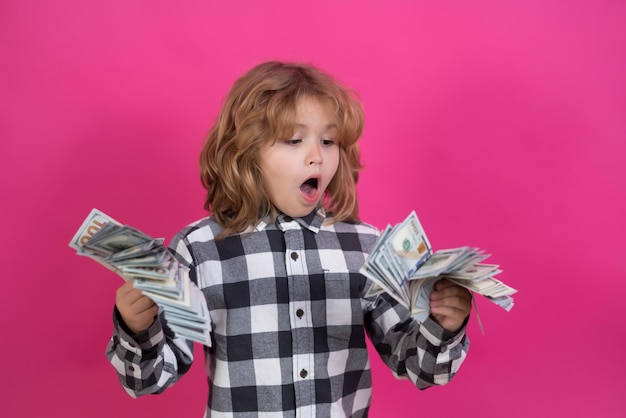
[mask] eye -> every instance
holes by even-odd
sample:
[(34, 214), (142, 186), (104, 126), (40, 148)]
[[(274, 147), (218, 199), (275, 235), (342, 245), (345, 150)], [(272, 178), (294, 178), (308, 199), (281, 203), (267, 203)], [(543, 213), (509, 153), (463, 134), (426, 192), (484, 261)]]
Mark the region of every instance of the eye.
[(326, 146), (330, 146), (335, 144), (335, 140), (331, 139), (322, 139), (321, 141), (322, 145)]
[(296, 138), (292, 138), (284, 141), (285, 144), (290, 145), (296, 145), (302, 142), (302, 139)]

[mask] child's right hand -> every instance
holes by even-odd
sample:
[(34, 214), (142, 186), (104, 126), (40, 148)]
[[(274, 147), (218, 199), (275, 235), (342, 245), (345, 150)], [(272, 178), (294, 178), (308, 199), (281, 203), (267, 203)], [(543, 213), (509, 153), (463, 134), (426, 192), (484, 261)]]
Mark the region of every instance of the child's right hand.
[(138, 334), (148, 329), (153, 323), (158, 312), (158, 306), (148, 297), (144, 295), (141, 290), (134, 288), (131, 280), (129, 280), (123, 285), (116, 290), (116, 306), (126, 325), (134, 334)]

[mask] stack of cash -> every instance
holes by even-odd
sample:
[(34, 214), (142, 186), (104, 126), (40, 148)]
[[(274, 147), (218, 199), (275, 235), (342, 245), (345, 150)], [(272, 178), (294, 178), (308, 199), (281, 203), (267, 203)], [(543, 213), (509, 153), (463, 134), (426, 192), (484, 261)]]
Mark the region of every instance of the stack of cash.
[(163, 239), (155, 239), (132, 227), (122, 224), (94, 208), (87, 217), (72, 239), (69, 246), (77, 251), (79, 255), (88, 256), (118, 274), (125, 280), (132, 280), (134, 287), (140, 289), (158, 305), (163, 312), (168, 325), (179, 336), (210, 346), (210, 318), (203, 293), (197, 287), (189, 278), (188, 270), (182, 266), (178, 262), (163, 244)]
[(374, 248), (360, 271), (374, 282), (370, 295), (382, 292), (386, 292), (409, 310), (414, 318), (419, 322), (423, 322), (429, 315), (429, 297), (435, 282), (444, 278), (483, 296), (508, 311), (515, 305), (511, 296), (517, 291), (493, 277), (502, 272), (497, 265), (480, 263), (490, 256), (477, 248), (465, 247), (441, 250), (434, 252), (415, 212), (412, 212), (403, 222), (394, 226), (388, 226), (381, 234)]

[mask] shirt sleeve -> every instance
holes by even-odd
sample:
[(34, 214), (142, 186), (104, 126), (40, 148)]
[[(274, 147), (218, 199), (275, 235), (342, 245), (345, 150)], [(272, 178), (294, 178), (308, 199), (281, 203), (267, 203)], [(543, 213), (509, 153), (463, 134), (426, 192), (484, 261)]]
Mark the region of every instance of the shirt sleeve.
[(410, 317), (409, 311), (388, 295), (383, 292), (372, 301), (365, 316), (365, 326), (369, 337), (382, 359), (398, 378), (409, 378), (419, 389), (424, 389), (434, 385), (443, 385), (449, 382), (457, 372), (466, 357), (469, 346), (469, 340), (465, 333), (467, 321), (459, 332), (451, 333), (440, 326), (435, 320), (430, 317), (420, 324)]
[[(115, 369), (122, 385), (129, 395), (134, 398), (147, 394), (155, 394), (160, 393), (180, 379), (190, 368), (193, 361), (193, 342), (177, 336), (167, 327), (161, 307), (158, 316), (152, 325), (145, 331), (139, 334), (134, 334), (128, 329), (116, 308), (114, 308), (113, 319), (114, 331), (106, 349), (106, 354), (110, 362)], [(189, 268), (193, 268), (191, 255), (178, 234), (172, 241), (170, 249), (179, 261)]]
[(160, 393), (173, 384), (190, 368), (193, 361), (193, 343), (177, 336), (166, 327), (162, 326), (163, 320), (161, 313), (149, 329), (134, 336), (125, 325), (116, 308), (113, 315), (114, 331), (106, 350), (106, 355), (116, 371), (121, 384), (130, 396), (135, 398), (142, 395)]

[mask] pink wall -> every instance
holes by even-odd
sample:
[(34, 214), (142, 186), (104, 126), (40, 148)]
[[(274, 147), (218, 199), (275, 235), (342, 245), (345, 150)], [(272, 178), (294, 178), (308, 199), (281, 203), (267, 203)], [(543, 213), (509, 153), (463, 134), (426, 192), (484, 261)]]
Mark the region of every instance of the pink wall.
[(304, 60), (323, 67), (362, 93), (368, 121), (362, 143), (366, 168), (360, 186), (363, 219), (380, 227), (400, 221), (411, 210), (416, 209), (436, 249), (467, 244), (488, 249), (505, 270), (502, 279), (520, 290), (510, 314), (480, 299), (479, 306), (487, 334), (482, 337), (474, 318), (471, 323), (472, 349), (463, 370), (449, 386), (421, 392), (394, 377), (375, 359), (373, 417), (455, 416), (488, 417), (618, 417), (626, 410), (624, 374), (626, 370), (624, 228), (623, 214), (626, 210), (626, 29), (626, 2), (605, 0), (447, 1), (331, 2), (260, 2), (160, 1), (64, 1), (4, 0), (0, 6), (0, 139), (2, 263), (0, 417), (145, 417), (202, 416), (206, 394), (201, 361), (176, 386), (163, 395), (133, 400), (123, 392), (103, 353), (111, 331), (110, 316), (115, 290), (122, 281), (90, 260), (77, 258), (66, 244), (92, 206), (153, 235), (169, 237), (182, 226), (204, 215), (196, 159), (204, 136), (231, 82), (254, 64), (267, 59)]

